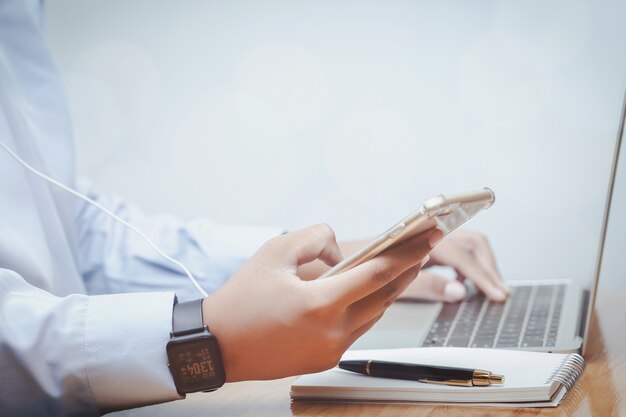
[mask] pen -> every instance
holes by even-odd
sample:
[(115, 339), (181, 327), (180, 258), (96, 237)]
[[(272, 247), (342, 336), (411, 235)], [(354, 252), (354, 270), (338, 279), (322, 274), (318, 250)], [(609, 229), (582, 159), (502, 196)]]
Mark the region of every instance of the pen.
[(411, 380), (427, 383), (472, 387), (473, 386), (489, 386), (492, 384), (504, 384), (504, 376), (496, 374), (486, 370), (423, 365), (406, 363), (369, 360), (347, 360), (339, 362), (339, 368), (349, 371), (375, 377)]

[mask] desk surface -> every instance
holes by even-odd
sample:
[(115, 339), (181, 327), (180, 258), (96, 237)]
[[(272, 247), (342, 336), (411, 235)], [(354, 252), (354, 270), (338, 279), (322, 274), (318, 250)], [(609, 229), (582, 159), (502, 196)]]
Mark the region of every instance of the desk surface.
[(626, 394), (626, 334), (623, 323), (626, 300), (626, 294), (600, 293), (596, 305), (596, 311), (590, 332), (591, 341), (587, 358), (587, 367), (582, 377), (563, 403), (557, 408), (530, 409), (480, 408), (412, 405), (346, 404), (290, 403), (289, 388), (293, 378), (262, 382), (247, 382), (228, 384), (215, 393), (191, 395), (185, 400), (111, 414), (117, 417), (164, 416), (273, 416), (351, 416), (370, 415), (379, 417), (388, 416), (413, 416), (417, 415), (440, 416), (460, 416), (464, 417), (497, 415), (534, 416), (595, 416), (600, 417), (626, 415), (626, 406), (623, 401)]

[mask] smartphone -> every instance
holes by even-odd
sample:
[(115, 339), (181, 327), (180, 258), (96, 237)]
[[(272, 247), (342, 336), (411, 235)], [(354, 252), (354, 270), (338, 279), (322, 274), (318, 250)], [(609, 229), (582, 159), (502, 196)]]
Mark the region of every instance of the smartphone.
[(487, 209), (495, 203), (495, 193), (489, 188), (485, 187), (481, 190), (448, 196), (440, 195), (432, 198), (423, 203), (421, 207), (394, 225), (365, 246), (324, 273), (320, 278), (324, 278), (341, 273), (371, 259), (383, 251), (402, 241), (435, 227), (441, 230), (445, 236), (483, 210)]

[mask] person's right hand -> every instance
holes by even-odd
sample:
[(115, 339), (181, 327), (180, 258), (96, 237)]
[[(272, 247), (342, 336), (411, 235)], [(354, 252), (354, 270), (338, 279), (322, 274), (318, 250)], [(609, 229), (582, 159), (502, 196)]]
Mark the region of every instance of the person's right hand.
[(346, 349), (379, 319), (384, 311), (417, 275), (430, 250), (443, 236), (439, 230), (433, 229), (395, 246), (372, 259), (346, 272), (328, 278), (310, 281), (301, 280), (296, 273), (300, 265), (319, 259), (332, 266), (343, 258), (331, 227), (319, 225), (274, 238), (268, 242), (218, 290), (203, 301), (203, 313), (205, 322), (218, 341), (222, 354), (228, 382), (256, 379), (270, 379), (321, 371), (335, 366)]

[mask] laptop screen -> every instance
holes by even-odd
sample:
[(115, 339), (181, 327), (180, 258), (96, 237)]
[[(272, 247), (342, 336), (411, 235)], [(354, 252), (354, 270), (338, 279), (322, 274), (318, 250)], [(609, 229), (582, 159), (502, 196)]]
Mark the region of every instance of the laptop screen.
[(589, 302), (587, 306), (586, 319), (584, 325), (582, 354), (585, 355), (589, 340), (587, 337), (591, 323), (599, 280), (601, 276), (607, 237), (607, 231), (610, 218), (611, 208), (613, 201), (616, 178), (618, 171), (618, 164), (621, 151), (621, 145), (624, 133), (624, 127), (626, 116), (626, 92), (625, 92), (613, 155), (606, 198), (596, 261), (594, 277), (590, 287)]

